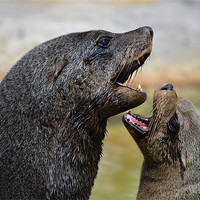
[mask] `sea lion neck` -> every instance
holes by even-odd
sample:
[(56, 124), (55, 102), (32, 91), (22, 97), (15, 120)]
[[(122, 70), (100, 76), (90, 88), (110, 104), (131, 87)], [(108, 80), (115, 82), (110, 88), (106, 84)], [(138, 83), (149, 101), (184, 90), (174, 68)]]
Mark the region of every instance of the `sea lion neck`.
[[(81, 199), (83, 195), (87, 200), (91, 193), (90, 189), (93, 185), (97, 174), (98, 166), (102, 152), (103, 144), (102, 140), (104, 139), (106, 128), (106, 120), (99, 118), (95, 108), (91, 106), (87, 107), (86, 101), (76, 107), (59, 130), (54, 136), (53, 143), (55, 144), (53, 149), (51, 150), (52, 152), (54, 162), (51, 163), (49, 174), (50, 179), (48, 185), (48, 194), (51, 198), (66, 197), (70, 199), (71, 195), (69, 191), (73, 193), (73, 199)], [(84, 179), (74, 179), (74, 175), (76, 177), (80, 177), (84, 176)], [(85, 189), (80, 191), (79, 189), (80, 187)], [(66, 190), (66, 184), (69, 189)], [(73, 185), (69, 184), (73, 181)], [(75, 193), (72, 191), (77, 190)], [(57, 192), (54, 194), (55, 190)]]

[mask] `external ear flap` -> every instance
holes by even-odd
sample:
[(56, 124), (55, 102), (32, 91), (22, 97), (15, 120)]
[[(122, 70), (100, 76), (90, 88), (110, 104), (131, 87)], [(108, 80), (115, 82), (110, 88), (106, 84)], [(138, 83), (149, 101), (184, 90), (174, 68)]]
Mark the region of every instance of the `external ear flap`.
[(58, 60), (53, 66), (51, 72), (52, 72), (50, 78), (51, 76), (50, 80), (54, 82), (55, 82), (58, 77), (61, 73), (64, 68), (68, 63), (68, 60), (66, 59), (60, 59), (62, 60)]
[(185, 153), (181, 153), (181, 161), (182, 167), (184, 170), (185, 172), (187, 165), (187, 158)]

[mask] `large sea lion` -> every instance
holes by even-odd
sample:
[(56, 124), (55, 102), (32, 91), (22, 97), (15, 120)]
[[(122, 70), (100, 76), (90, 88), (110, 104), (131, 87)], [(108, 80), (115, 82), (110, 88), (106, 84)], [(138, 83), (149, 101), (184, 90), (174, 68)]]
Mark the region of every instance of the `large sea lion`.
[(107, 119), (112, 116), (141, 104), (145, 101), (146, 96), (144, 92), (128, 87), (124, 83), (145, 61), (151, 52), (153, 32), (150, 27), (143, 27), (136, 30), (124, 33), (113, 33), (101, 30), (68, 34), (46, 42), (34, 48), (19, 60), (2, 81), (0, 87), (0, 199), (66, 199), (75, 200), (88, 199), (97, 174), (98, 166), (102, 151), (102, 141), (105, 135)]
[(196, 200), (200, 199), (200, 120), (200, 115), (199, 113), (190, 101), (183, 98), (179, 98), (171, 84), (167, 84), (162, 87), (157, 89), (154, 94), (153, 105), (153, 115), (149, 119), (136, 114), (126, 113), (123, 116), (123, 122), (130, 133), (137, 143), (144, 156), (144, 160), (142, 169), (139, 189), (137, 199), (140, 200), (175, 200)]

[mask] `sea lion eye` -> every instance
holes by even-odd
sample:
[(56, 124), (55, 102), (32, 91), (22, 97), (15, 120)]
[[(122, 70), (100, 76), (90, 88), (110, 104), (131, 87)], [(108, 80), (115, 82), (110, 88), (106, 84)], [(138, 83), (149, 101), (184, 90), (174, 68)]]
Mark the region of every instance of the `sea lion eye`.
[(176, 133), (180, 130), (179, 129), (180, 126), (177, 118), (175, 114), (169, 121), (168, 123), (168, 127), (171, 132)]
[(105, 48), (109, 46), (110, 44), (110, 40), (112, 39), (108, 38), (103, 38), (99, 40), (98, 43), (99, 46)]

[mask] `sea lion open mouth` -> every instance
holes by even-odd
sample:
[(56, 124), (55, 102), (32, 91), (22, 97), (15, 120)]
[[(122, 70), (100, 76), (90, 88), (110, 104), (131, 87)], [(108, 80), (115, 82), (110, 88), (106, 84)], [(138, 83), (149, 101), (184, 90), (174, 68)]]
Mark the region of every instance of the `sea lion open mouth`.
[[(133, 72), (134, 74), (135, 70), (137, 75), (137, 70), (141, 67), (150, 54), (150, 49), (147, 49), (144, 55), (139, 58), (139, 59), (134, 61), (130, 64), (128, 64), (128, 67), (122, 67), (121, 71), (117, 74), (116, 79), (116, 84), (120, 85), (118, 86), (126, 87), (133, 90), (137, 92), (140, 97), (138, 100), (138, 103), (141, 99), (141, 101), (146, 100), (146, 93), (144, 92), (143, 91), (140, 85), (139, 85), (137, 89), (131, 88), (131, 87), (124, 84), (128, 79), (131, 79)], [(140, 116), (141, 115), (131, 114), (130, 112), (125, 114), (124, 114), (122, 119), (126, 127), (127, 126), (131, 126), (129, 128), (133, 128), (138, 135), (139, 136), (145, 136), (148, 134), (150, 123), (151, 117), (147, 118)]]
[(146, 99), (146, 93), (142, 89), (140, 85), (136, 89), (132, 88), (132, 84), (129, 84), (130, 81), (133, 81), (137, 74), (138, 70), (142, 67), (144, 63), (151, 53), (152, 48), (153, 30), (149, 27), (144, 27), (124, 34), (121, 40), (123, 40), (123, 45), (121, 48), (122, 53), (117, 55), (115, 60), (119, 62), (117, 65), (116, 69), (111, 77), (111, 82), (113, 86), (114, 96), (113, 100), (117, 100), (113, 104), (109, 106), (109, 110), (113, 109), (110, 116), (120, 113), (138, 106), (142, 104)]
[(129, 112), (130, 113), (125, 113), (123, 116), (123, 121), (126, 127), (129, 126), (128, 129), (132, 128), (132, 129), (136, 130), (135, 131), (138, 135), (139, 136), (144, 136), (148, 135), (149, 129), (150, 129), (150, 125), (151, 117), (147, 118), (141, 116), (137, 114), (132, 114)]

